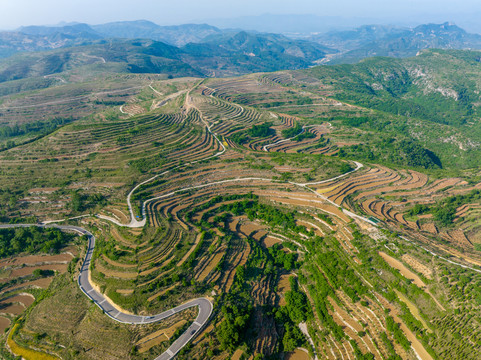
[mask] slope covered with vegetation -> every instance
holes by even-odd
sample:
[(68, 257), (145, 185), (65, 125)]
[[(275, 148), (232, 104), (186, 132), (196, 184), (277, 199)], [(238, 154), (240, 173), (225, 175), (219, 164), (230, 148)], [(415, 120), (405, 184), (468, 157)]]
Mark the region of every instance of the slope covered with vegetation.
[[(456, 168), (467, 168), (479, 165), (481, 138), (480, 112), (479, 107), (480, 101), (481, 73), (479, 65), (480, 57), (476, 51), (425, 50), (415, 57), (404, 59), (380, 58), (366, 59), (357, 64), (316, 67), (293, 76), (310, 77), (312, 81), (301, 86), (321, 95), (325, 95), (350, 104), (375, 111), (374, 116), (357, 120), (342, 120), (344, 125), (364, 130), (377, 135), (363, 141), (370, 149), (351, 149), (355, 152), (359, 151), (363, 159), (369, 158), (369, 151), (375, 153), (377, 148), (389, 148), (393, 155), (403, 157), (403, 148), (410, 147), (413, 156), (426, 157), (417, 165), (428, 167), (443, 165)], [(398, 163), (405, 165), (413, 164), (412, 160), (406, 159)], [(402, 140), (390, 147), (391, 139)], [(419, 146), (428, 150), (421, 150)]]
[[(308, 359), (476, 359), (481, 349), (481, 333), (477, 322), (481, 309), (481, 271), (480, 172), (478, 141), (478, 70), (475, 52), (430, 51), (406, 60), (370, 59), (359, 64), (255, 74), (232, 78), (172, 78), (150, 73), (102, 73), (103, 67), (130, 56), (123, 47), (141, 49), (142, 57), (181, 57), (176, 48), (152, 42), (126, 42), (102, 49), (90, 63), (64, 71), (46, 89), (33, 89), (33, 83), (1, 98), (2, 125), (0, 135), (4, 150), (0, 154), (0, 212), (4, 223), (57, 221), (86, 228), (97, 237), (90, 268), (91, 282), (120, 309), (148, 317), (197, 297), (209, 297), (214, 307), (208, 322), (179, 354), (178, 359), (294, 359), (301, 354)], [(0, 338), (16, 354), (68, 359), (153, 359), (163, 353), (195, 319), (196, 307), (158, 323), (137, 326), (116, 323), (83, 295), (76, 280), (86, 246), (84, 237), (75, 242), (72, 236), (55, 229), (21, 228), (0, 231), (0, 239), (4, 248), (0, 262), (0, 324), (7, 332)], [(145, 227), (132, 222), (129, 205), (138, 221), (145, 215)], [(4, 344), (0, 356), (12, 357)], [(459, 68), (469, 75), (459, 77)], [(80, 62), (81, 53), (71, 55)]]

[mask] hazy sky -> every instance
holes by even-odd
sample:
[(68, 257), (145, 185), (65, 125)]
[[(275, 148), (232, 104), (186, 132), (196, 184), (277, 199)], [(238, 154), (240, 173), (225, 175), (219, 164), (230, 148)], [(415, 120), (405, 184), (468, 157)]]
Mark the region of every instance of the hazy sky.
[(162, 25), (178, 24), (205, 19), (233, 17), (248, 15), (258, 15), (266, 13), (283, 14), (305, 14), (337, 16), (377, 18), (389, 22), (398, 19), (404, 22), (419, 18), (428, 21), (463, 19), (463, 14), (471, 14), (481, 12), (481, 2), (477, 0), (337, 0), (206, 0), (44, 0), (0, 0), (0, 29), (11, 29), (22, 25), (41, 24), (55, 24), (61, 21), (76, 21), (94, 24), (122, 20), (148, 19)]

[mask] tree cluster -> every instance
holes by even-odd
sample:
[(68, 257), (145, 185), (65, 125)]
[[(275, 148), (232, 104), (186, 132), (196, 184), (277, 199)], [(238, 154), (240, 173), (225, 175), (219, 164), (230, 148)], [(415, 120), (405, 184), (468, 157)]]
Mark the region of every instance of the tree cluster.
[(22, 227), (13, 229), (0, 229), (0, 257), (5, 257), (25, 252), (32, 253), (36, 253), (40, 252), (45, 253), (58, 253), (62, 247), (72, 240), (72, 236), (63, 232), (58, 229), (50, 228), (43, 228), (32, 226), (33, 227), (26, 228)]

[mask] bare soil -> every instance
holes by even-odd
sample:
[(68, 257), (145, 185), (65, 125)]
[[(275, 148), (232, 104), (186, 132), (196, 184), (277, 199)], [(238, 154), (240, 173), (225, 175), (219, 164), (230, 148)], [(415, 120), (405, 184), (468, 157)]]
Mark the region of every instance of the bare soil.
[(286, 360), (311, 360), (311, 358), (307, 352), (298, 348), (292, 352), (286, 354)]
[(11, 322), (10, 321), (8, 318), (1, 316), (0, 317), (0, 332), (3, 333), (4, 333), (5, 329), (9, 327)]
[(399, 270), (400, 272), (405, 278), (413, 280), (413, 283), (417, 285), (417, 286), (421, 288), (425, 288), (426, 284), (422, 281), (420, 277), (411, 271), (403, 264), (398, 260), (390, 256), (383, 252), (379, 252), (379, 255), (392, 267)]
[(406, 254), (402, 255), (402, 259), (414, 269), (420, 273), (424, 276), (429, 279), (432, 279), (433, 272), (430, 268), (423, 264), (410, 255)]

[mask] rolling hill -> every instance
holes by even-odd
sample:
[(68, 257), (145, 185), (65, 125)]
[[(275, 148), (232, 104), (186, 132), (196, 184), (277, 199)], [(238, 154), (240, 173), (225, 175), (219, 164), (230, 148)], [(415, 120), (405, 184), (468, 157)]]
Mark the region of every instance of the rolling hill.
[[(150, 39), (95, 39), (85, 45), (18, 54), (0, 61), (0, 220), (8, 225), (0, 231), (3, 258), (0, 262), (0, 357), (10, 360), (20, 355), (30, 359), (170, 359), (180, 340), (178, 359), (289, 359), (432, 360), (436, 359), (477, 360), (481, 349), (481, 220), (481, 67), (480, 51), (422, 49), (417, 56), (405, 58), (375, 57), (352, 64), (311, 66), (329, 50), (320, 45), (276, 35), (233, 31), (210, 35), (202, 42), (180, 47)], [(381, 40), (394, 30), (365, 28), (364, 35), (346, 34), (346, 48)], [(54, 36), (45, 29), (30, 28), (31, 36)], [(193, 302), (212, 305), (204, 309), (184, 308)], [(63, 224), (53, 229), (36, 228), (41, 223)], [(71, 31), (87, 32), (85, 26), (72, 26)], [(69, 234), (73, 229), (88, 237)]]
[(401, 57), (407, 57), (414, 56), (420, 50), (433, 48), (438, 49), (481, 49), (481, 35), (468, 33), (456, 25), (447, 22), (442, 24), (426, 24), (420, 25), (414, 28), (401, 28), (382, 26), (364, 26), (351, 31), (335, 32), (328, 33), (311, 39), (327, 46), (332, 46), (337, 43), (337, 48), (343, 52), (334, 57), (330, 63), (354, 63), (364, 58), (378, 56)]
[(106, 71), (112, 71), (112, 64), (116, 65), (114, 71), (138, 73), (150, 73), (165, 74), (176, 77), (183, 76), (229, 76), (255, 72), (306, 68), (325, 55), (325, 48), (319, 45), (298, 40), (291, 40), (282, 36), (266, 34), (250, 34), (241, 32), (200, 44), (190, 43), (180, 48), (166, 43), (146, 39), (130, 40), (96, 40), (87, 45), (63, 47), (45, 52), (29, 52), (15, 55), (0, 62), (0, 81), (16, 80), (30, 77), (50, 75), (104, 60)]

